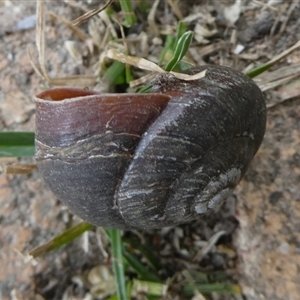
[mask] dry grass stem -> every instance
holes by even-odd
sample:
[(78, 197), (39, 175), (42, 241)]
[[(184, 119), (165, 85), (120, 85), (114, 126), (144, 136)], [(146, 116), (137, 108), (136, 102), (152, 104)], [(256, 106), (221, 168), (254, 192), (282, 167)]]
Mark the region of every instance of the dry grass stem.
[(45, 33), (45, 5), (44, 0), (42, 0), (36, 2), (37, 21), (36, 28), (36, 45), (38, 53), (38, 60), (41, 71), (41, 73), (45, 79), (49, 82), (51, 82), (51, 81), (47, 73), (45, 66)]
[(155, 35), (159, 35), (159, 29), (155, 21), (155, 16), (159, 2), (159, 0), (156, 0), (153, 4), (150, 11), (148, 15), (147, 22), (148, 20), (149, 30), (150, 28), (154, 31)]
[(37, 74), (49, 83), (55, 86), (60, 86), (71, 85), (85, 87), (94, 85), (98, 77), (98, 76), (94, 75), (86, 76), (81, 75), (75, 76), (58, 77), (52, 78), (49, 77), (45, 65), (45, 4), (44, 0), (36, 2), (37, 19), (36, 32), (36, 45), (38, 53), (38, 67), (35, 65), (32, 54), (30, 48), (28, 48), (28, 53), (32, 66)]
[(78, 8), (85, 12), (89, 12), (90, 11), (85, 5), (81, 3), (76, 1), (77, 0), (68, 0), (68, 5), (72, 6), (70, 7)]
[(274, 57), (273, 59), (268, 62), (268, 64), (270, 64), (275, 65), (276, 63), (290, 55), (293, 51), (300, 47), (300, 41), (298, 41), (298, 42), (288, 49), (284, 51), (280, 54), (279, 55)]
[(106, 25), (109, 30), (110, 30), (111, 34), (114, 39), (118, 39), (118, 35), (111, 20), (107, 14), (106, 11), (103, 11), (99, 13), (99, 16), (103, 21)]
[(258, 85), (263, 92), (264, 92), (271, 89), (275, 89), (275, 88), (292, 80), (299, 77), (300, 73), (297, 73), (284, 78), (279, 79), (275, 81), (264, 83), (263, 84), (259, 83), (258, 84)]
[(72, 21), (69, 20), (63, 16), (59, 16), (52, 12), (49, 12), (50, 16), (60, 21), (66, 25), (80, 40), (84, 41), (88, 39), (89, 37), (84, 31), (79, 28), (73, 26)]
[(295, 64), (297, 65), (291, 65), (282, 67), (274, 71), (272, 71), (265, 73), (262, 74), (256, 78), (255, 79), (256, 82), (263, 85), (263, 84), (267, 84), (271, 82), (275, 81), (294, 75), (299, 75), (300, 73), (300, 64)]
[(75, 26), (82, 24), (84, 22), (92, 17), (96, 15), (107, 8), (108, 6), (112, 4), (114, 0), (108, 0), (105, 5), (97, 9), (94, 9), (87, 12), (83, 15), (72, 21), (72, 25)]
[(128, 64), (134, 66), (143, 70), (153, 71), (155, 72), (162, 73), (166, 72), (164, 70), (154, 63), (143, 58), (136, 57), (123, 54), (114, 50), (111, 49), (107, 51), (106, 56), (107, 57), (111, 59), (119, 61), (125, 64)]
[(158, 73), (153, 73), (153, 72), (149, 74), (148, 74), (137, 79), (130, 82), (130, 88), (134, 88), (141, 85), (151, 81), (156, 75)]
[(5, 167), (5, 173), (8, 174), (29, 174), (34, 171), (37, 170), (37, 165), (35, 164), (21, 164), (15, 163), (17, 164), (7, 165)]
[(205, 77), (206, 71), (205, 69), (204, 71), (202, 71), (193, 75), (192, 75), (181, 73), (171, 71), (170, 73), (176, 77), (182, 80), (188, 81), (197, 80), (202, 78)]
[(299, 1), (292, 1), (290, 5), (286, 16), (280, 28), (280, 29), (279, 33), (281, 34), (286, 30), (287, 24), (290, 18), (293, 11), (298, 7), (299, 7)]
[(179, 3), (179, 1), (177, 0), (168, 0), (168, 3), (172, 10), (174, 14), (179, 20), (182, 20), (183, 18), (183, 16), (180, 9), (178, 5)]
[(228, 232), (224, 231), (220, 231), (216, 233), (209, 239), (209, 240), (206, 246), (199, 251), (195, 256), (193, 259), (193, 262), (197, 262), (199, 263), (206, 254), (209, 253), (216, 244), (220, 237), (226, 234)]
[(262, 10), (270, 9), (277, 12), (279, 10), (271, 5), (273, 4), (265, 3), (261, 2), (263, 1), (253, 0), (253, 3), (255, 3), (261, 6), (261, 10), (264, 11)]
[[(106, 56), (108, 58), (119, 61), (125, 64), (131, 65), (138, 68), (158, 73), (170, 73), (179, 79), (189, 81), (203, 78), (205, 76), (206, 70), (203, 71), (193, 75), (175, 72), (167, 72), (154, 63), (150, 61), (143, 58), (126, 55), (111, 49), (107, 51)], [(135, 86), (140, 82), (144, 82), (145, 78), (141, 79), (138, 80), (140, 81), (134, 81), (131, 85), (131, 87)], [(151, 78), (155, 75), (150, 74), (152, 75), (148, 75), (147, 79)]]

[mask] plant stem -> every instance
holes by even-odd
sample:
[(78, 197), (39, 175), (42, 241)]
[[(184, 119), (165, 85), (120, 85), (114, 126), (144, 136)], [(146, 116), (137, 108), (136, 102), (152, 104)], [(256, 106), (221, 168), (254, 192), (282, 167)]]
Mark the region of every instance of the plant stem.
[(123, 261), (122, 250), (122, 244), (121, 235), (119, 230), (111, 229), (107, 229), (106, 231), (111, 240), (112, 256), (112, 261), (114, 273), (116, 279), (117, 289), (118, 300), (125, 300), (127, 299), (126, 292), (125, 280), (124, 271)]

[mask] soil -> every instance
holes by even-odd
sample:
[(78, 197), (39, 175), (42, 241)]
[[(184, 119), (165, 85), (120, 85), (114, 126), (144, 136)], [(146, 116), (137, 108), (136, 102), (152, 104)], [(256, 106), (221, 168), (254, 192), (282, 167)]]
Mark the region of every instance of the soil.
[[(223, 271), (228, 281), (237, 283), (242, 288), (242, 296), (224, 296), (210, 295), (210, 299), (293, 300), (300, 299), (300, 133), (300, 82), (297, 78), (292, 81), (265, 92), (268, 108), (267, 129), (263, 143), (244, 178), (231, 197), (218, 212), (201, 220), (173, 228), (148, 232), (125, 232), (123, 237), (143, 243), (154, 245), (154, 250), (161, 258), (162, 266), (161, 275), (166, 278), (190, 268), (205, 271)], [(79, 221), (53, 196), (37, 171), (27, 175), (9, 175), (1, 172), (0, 180), (0, 299), (97, 299), (91, 292), (91, 283), (86, 284), (86, 275), (99, 266), (110, 267), (109, 244), (101, 228), (89, 232), (63, 248), (35, 259), (28, 256), (29, 251), (52, 238)], [(210, 32), (205, 37), (198, 32), (189, 53), (191, 59), (198, 64), (209, 63), (226, 65), (242, 71), (265, 62), (284, 51), (300, 40), (300, 6), (294, 3), (263, 1), (244, 1), (235, 21), (232, 1), (179, 1), (179, 12), (170, 8), (167, 1), (162, 1), (156, 14), (155, 23), (165, 28), (176, 23), (180, 14), (187, 16), (197, 12), (203, 20), (198, 22)], [(30, 26), (30, 18), (25, 22), (29, 28), (19, 22), (35, 14), (35, 1), (1, 1), (0, 9), (0, 131), (35, 131), (35, 105), (31, 97), (47, 87), (48, 83), (35, 73), (28, 55), (28, 46), (35, 54), (35, 28)], [(96, 72), (100, 50), (89, 55), (89, 61), (74, 58), (66, 48), (65, 41), (74, 41), (83, 54), (88, 52), (90, 37), (83, 41), (58, 18), (51, 16), (50, 11), (71, 20), (83, 14), (82, 10), (66, 3), (47, 1), (46, 28), (46, 66), (50, 77), (81, 74), (92, 75)], [(138, 25), (125, 34), (139, 34), (143, 31), (148, 38), (148, 51), (146, 57), (157, 62), (158, 55), (162, 49), (163, 36), (152, 31), (141, 18), (142, 13), (138, 11)], [(195, 262), (194, 257), (213, 236), (222, 231), (226, 232), (210, 252)], [(300, 50), (296, 50), (271, 70), (300, 64)], [(34, 158), (0, 158), (1, 166), (17, 162), (34, 164)], [(77, 1), (89, 8), (99, 7), (105, 1)], [(238, 43), (245, 48), (241, 53), (233, 54)], [(79, 26), (88, 37), (90, 33), (87, 24)], [(179, 299), (175, 289), (166, 299)], [(196, 20), (189, 25), (195, 30)], [(140, 54), (137, 46), (135, 56)]]

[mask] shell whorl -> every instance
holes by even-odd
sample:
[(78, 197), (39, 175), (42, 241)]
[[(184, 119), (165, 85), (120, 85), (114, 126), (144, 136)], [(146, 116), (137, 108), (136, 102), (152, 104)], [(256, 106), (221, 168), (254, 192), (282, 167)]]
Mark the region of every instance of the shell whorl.
[(96, 225), (126, 229), (130, 228), (145, 229), (169, 226), (196, 219), (214, 209), (226, 199), (241, 179), (262, 142), (266, 123), (266, 111), (264, 98), (261, 91), (251, 79), (239, 72), (226, 67), (214, 66), (203, 66), (191, 70), (192, 75), (206, 69), (205, 77), (197, 80), (185, 81), (176, 78), (170, 74), (157, 75), (150, 94), (102, 94), (89, 93), (55, 101), (45, 100), (45, 95), (41, 94), (37, 96), (37, 118), (36, 155), (39, 169), (48, 184), (58, 198), (82, 218)]

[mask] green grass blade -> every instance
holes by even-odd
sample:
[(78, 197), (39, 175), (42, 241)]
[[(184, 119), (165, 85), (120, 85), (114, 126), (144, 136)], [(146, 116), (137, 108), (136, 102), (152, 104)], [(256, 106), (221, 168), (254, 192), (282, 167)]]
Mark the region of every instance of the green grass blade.
[(15, 157), (34, 156), (34, 140), (35, 136), (34, 132), (0, 132), (0, 157)]
[(158, 275), (151, 271), (142, 264), (140, 262), (137, 258), (132, 255), (125, 250), (123, 250), (123, 255), (124, 257), (132, 268), (139, 274), (141, 279), (143, 280), (156, 282), (160, 282), (160, 279)]
[(122, 242), (121, 235), (119, 230), (109, 229), (106, 230), (106, 231), (111, 240), (112, 256), (112, 261), (115, 279), (116, 279), (117, 289), (118, 300), (125, 300), (127, 299), (125, 282), (124, 269), (122, 253)]
[(102, 78), (105, 82), (106, 79), (111, 85), (115, 85), (125, 83), (126, 81), (124, 71), (125, 73), (125, 64), (118, 61), (114, 61), (111, 66), (107, 69)]
[(149, 84), (144, 86), (140, 89), (139, 89), (137, 93), (146, 93), (151, 92), (152, 87), (153, 86)]
[(217, 293), (222, 294), (240, 295), (241, 293), (241, 289), (238, 285), (234, 284), (220, 283), (216, 283), (200, 284), (196, 283), (192, 285), (188, 284), (183, 287), (183, 291), (185, 295), (190, 296), (194, 295), (194, 287), (196, 287), (199, 292), (203, 294)]
[(245, 73), (245, 74), (251, 78), (253, 78), (259, 75), (269, 69), (283, 59), (290, 55), (292, 52), (300, 47), (300, 41), (298, 41), (298, 42), (288, 49), (284, 51), (280, 54), (272, 59), (268, 62), (259, 66), (256, 68)]
[(161, 261), (160, 257), (156, 255), (153, 252), (149, 244), (142, 244), (139, 239), (138, 239), (134, 237), (130, 237), (130, 238), (125, 239), (124, 237), (123, 242), (127, 244), (132, 248), (137, 250), (143, 254), (147, 260), (149, 265), (151, 266), (153, 270), (157, 271), (161, 269), (162, 268)]
[[(187, 31), (188, 33), (188, 24), (180, 21), (178, 24), (176, 33), (176, 37), (175, 44), (173, 45), (177, 45), (179, 41), (183, 34), (184, 35)], [(174, 48), (173, 50), (175, 50)]]
[(247, 72), (245, 74), (251, 78), (252, 78), (256, 77), (269, 69), (273, 66), (273, 64), (265, 63), (267, 64), (263, 64), (259, 66), (254, 69)]
[(126, 83), (128, 83), (128, 84), (134, 79), (132, 74), (131, 69), (128, 65), (126, 65), (125, 70), (126, 79)]
[[(128, 282), (127, 281), (126, 287), (127, 299), (131, 299), (132, 285), (132, 281)], [(118, 296), (119, 295), (115, 294), (110, 297), (109, 296), (109, 300), (119, 300)]]
[(165, 44), (163, 49), (162, 49), (161, 53), (159, 57), (158, 65), (161, 67), (165, 59), (168, 52), (173, 52), (173, 46), (175, 45), (174, 42), (174, 37), (173, 39), (172, 35), (168, 35), (166, 38)]
[(135, 279), (133, 280), (132, 291), (132, 295), (138, 295), (142, 292), (147, 294), (149, 296), (156, 296), (161, 297), (166, 296), (168, 287), (166, 284), (158, 283), (157, 282), (143, 281)]
[(169, 60), (165, 57), (168, 55), (173, 57), (176, 46), (182, 35), (186, 32), (187, 32), (188, 27), (186, 23), (180, 22), (179, 23), (177, 29), (176, 36), (175, 40), (173, 36), (174, 35), (167, 35), (164, 48), (163, 48), (159, 57), (159, 60), (158, 65), (160, 66), (162, 65), (164, 60)]
[(186, 54), (192, 41), (193, 36), (193, 32), (191, 31), (187, 31), (180, 37), (176, 46), (173, 57), (172, 58), (167, 65), (165, 69), (167, 71), (172, 71)]
[(119, 0), (120, 5), (125, 17), (125, 21), (123, 23), (124, 26), (129, 27), (133, 25), (137, 22), (137, 19), (135, 14), (133, 10), (131, 0)]
[(85, 222), (82, 222), (68, 229), (45, 244), (36, 248), (29, 253), (31, 256), (36, 257), (44, 254), (59, 248), (69, 243), (81, 235), (85, 232), (93, 228), (93, 227), (94, 226), (89, 223)]

